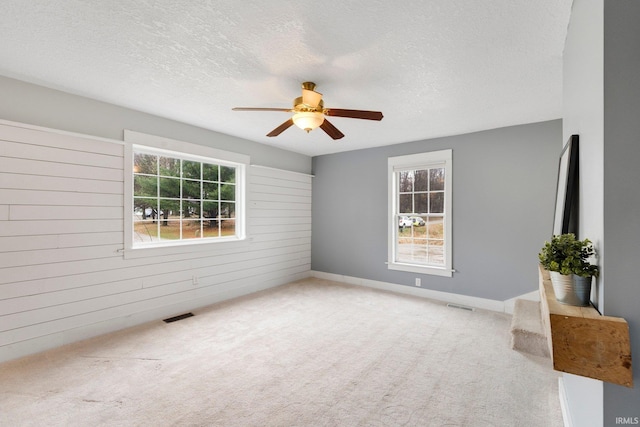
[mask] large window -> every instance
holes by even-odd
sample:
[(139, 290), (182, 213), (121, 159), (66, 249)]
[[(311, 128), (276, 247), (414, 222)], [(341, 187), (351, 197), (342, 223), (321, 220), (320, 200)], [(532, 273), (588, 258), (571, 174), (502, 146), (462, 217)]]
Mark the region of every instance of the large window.
[[(128, 155), (132, 170), (128, 184), (130, 191), (128, 210), (129, 248), (158, 247), (244, 239), (244, 185), (245, 163), (209, 157), (205, 154), (226, 154), (222, 151), (130, 132), (127, 136), (136, 142), (140, 141), (151, 145), (132, 144)], [(177, 151), (157, 147), (157, 145), (169, 146)]]
[(440, 151), (388, 158), (389, 188), (389, 255), (388, 264), (390, 269), (448, 276), (452, 275), (451, 256), (451, 179), (452, 157), (451, 150)]

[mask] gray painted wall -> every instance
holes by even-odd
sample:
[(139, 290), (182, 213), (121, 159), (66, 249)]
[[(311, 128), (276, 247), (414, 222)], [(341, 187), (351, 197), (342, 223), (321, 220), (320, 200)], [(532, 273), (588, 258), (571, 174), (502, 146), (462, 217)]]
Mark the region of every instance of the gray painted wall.
[[(416, 276), (422, 278), (422, 288), (502, 301), (537, 289), (537, 254), (545, 240), (551, 236), (558, 160), (562, 137), (562, 122), (555, 120), (455, 136), (321, 156), (313, 158), (314, 187), (313, 191), (312, 270), (405, 285), (414, 286)], [(457, 271), (452, 278), (440, 277), (388, 270), (385, 264), (387, 257), (387, 157), (438, 150), (447, 148), (453, 149), (453, 266)]]
[(604, 259), (603, 266), (605, 314), (624, 317), (630, 325), (635, 389), (630, 389), (606, 383), (604, 387), (604, 418), (606, 427), (615, 425), (615, 417), (640, 417), (640, 277), (637, 266), (640, 255), (640, 122), (640, 27), (640, 2), (628, 0), (605, 0), (604, 7), (604, 229), (603, 247)]
[(51, 89), (0, 76), (0, 119), (8, 120), (123, 141), (123, 128), (174, 139), (213, 147), (252, 156), (252, 164), (266, 166), (305, 173), (310, 173), (312, 159), (308, 156), (257, 143), (129, 109)]

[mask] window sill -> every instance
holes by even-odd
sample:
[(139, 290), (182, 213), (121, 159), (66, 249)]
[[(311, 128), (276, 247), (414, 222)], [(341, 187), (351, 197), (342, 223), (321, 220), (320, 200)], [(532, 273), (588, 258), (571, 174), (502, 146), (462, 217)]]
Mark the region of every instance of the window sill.
[(205, 241), (190, 241), (175, 243), (168, 245), (144, 245), (121, 250), (125, 259), (134, 259), (152, 257), (164, 255), (169, 255), (189, 253), (208, 251), (219, 248), (221, 244), (227, 249), (242, 248), (248, 245), (250, 239), (244, 238), (231, 237)]
[(394, 263), (388, 262), (387, 265), (389, 270), (392, 270), (409, 272), (447, 277), (452, 277), (455, 270), (450, 269), (442, 267), (422, 266), (412, 264)]

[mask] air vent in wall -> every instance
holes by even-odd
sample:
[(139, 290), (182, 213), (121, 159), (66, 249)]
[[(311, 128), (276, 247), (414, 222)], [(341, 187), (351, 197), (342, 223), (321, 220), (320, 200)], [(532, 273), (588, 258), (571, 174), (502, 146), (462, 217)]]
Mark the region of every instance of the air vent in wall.
[(191, 312), (187, 313), (176, 316), (162, 320), (166, 323), (170, 323), (173, 322), (194, 316), (193, 313), (189, 313)]
[(447, 307), (460, 309), (470, 311), (475, 311), (475, 309), (471, 307), (464, 306), (456, 304), (449, 303), (448, 302)]

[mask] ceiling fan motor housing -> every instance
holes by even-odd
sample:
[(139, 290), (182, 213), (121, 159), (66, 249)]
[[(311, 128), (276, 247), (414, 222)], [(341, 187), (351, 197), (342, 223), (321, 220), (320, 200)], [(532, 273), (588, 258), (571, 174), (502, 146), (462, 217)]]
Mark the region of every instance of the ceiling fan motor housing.
[(324, 104), (323, 100), (320, 100), (317, 106), (317, 107), (314, 108), (308, 105), (303, 102), (303, 97), (298, 97), (294, 99), (293, 104), (293, 109), (296, 111), (303, 111), (318, 112), (323, 113), (324, 108)]

